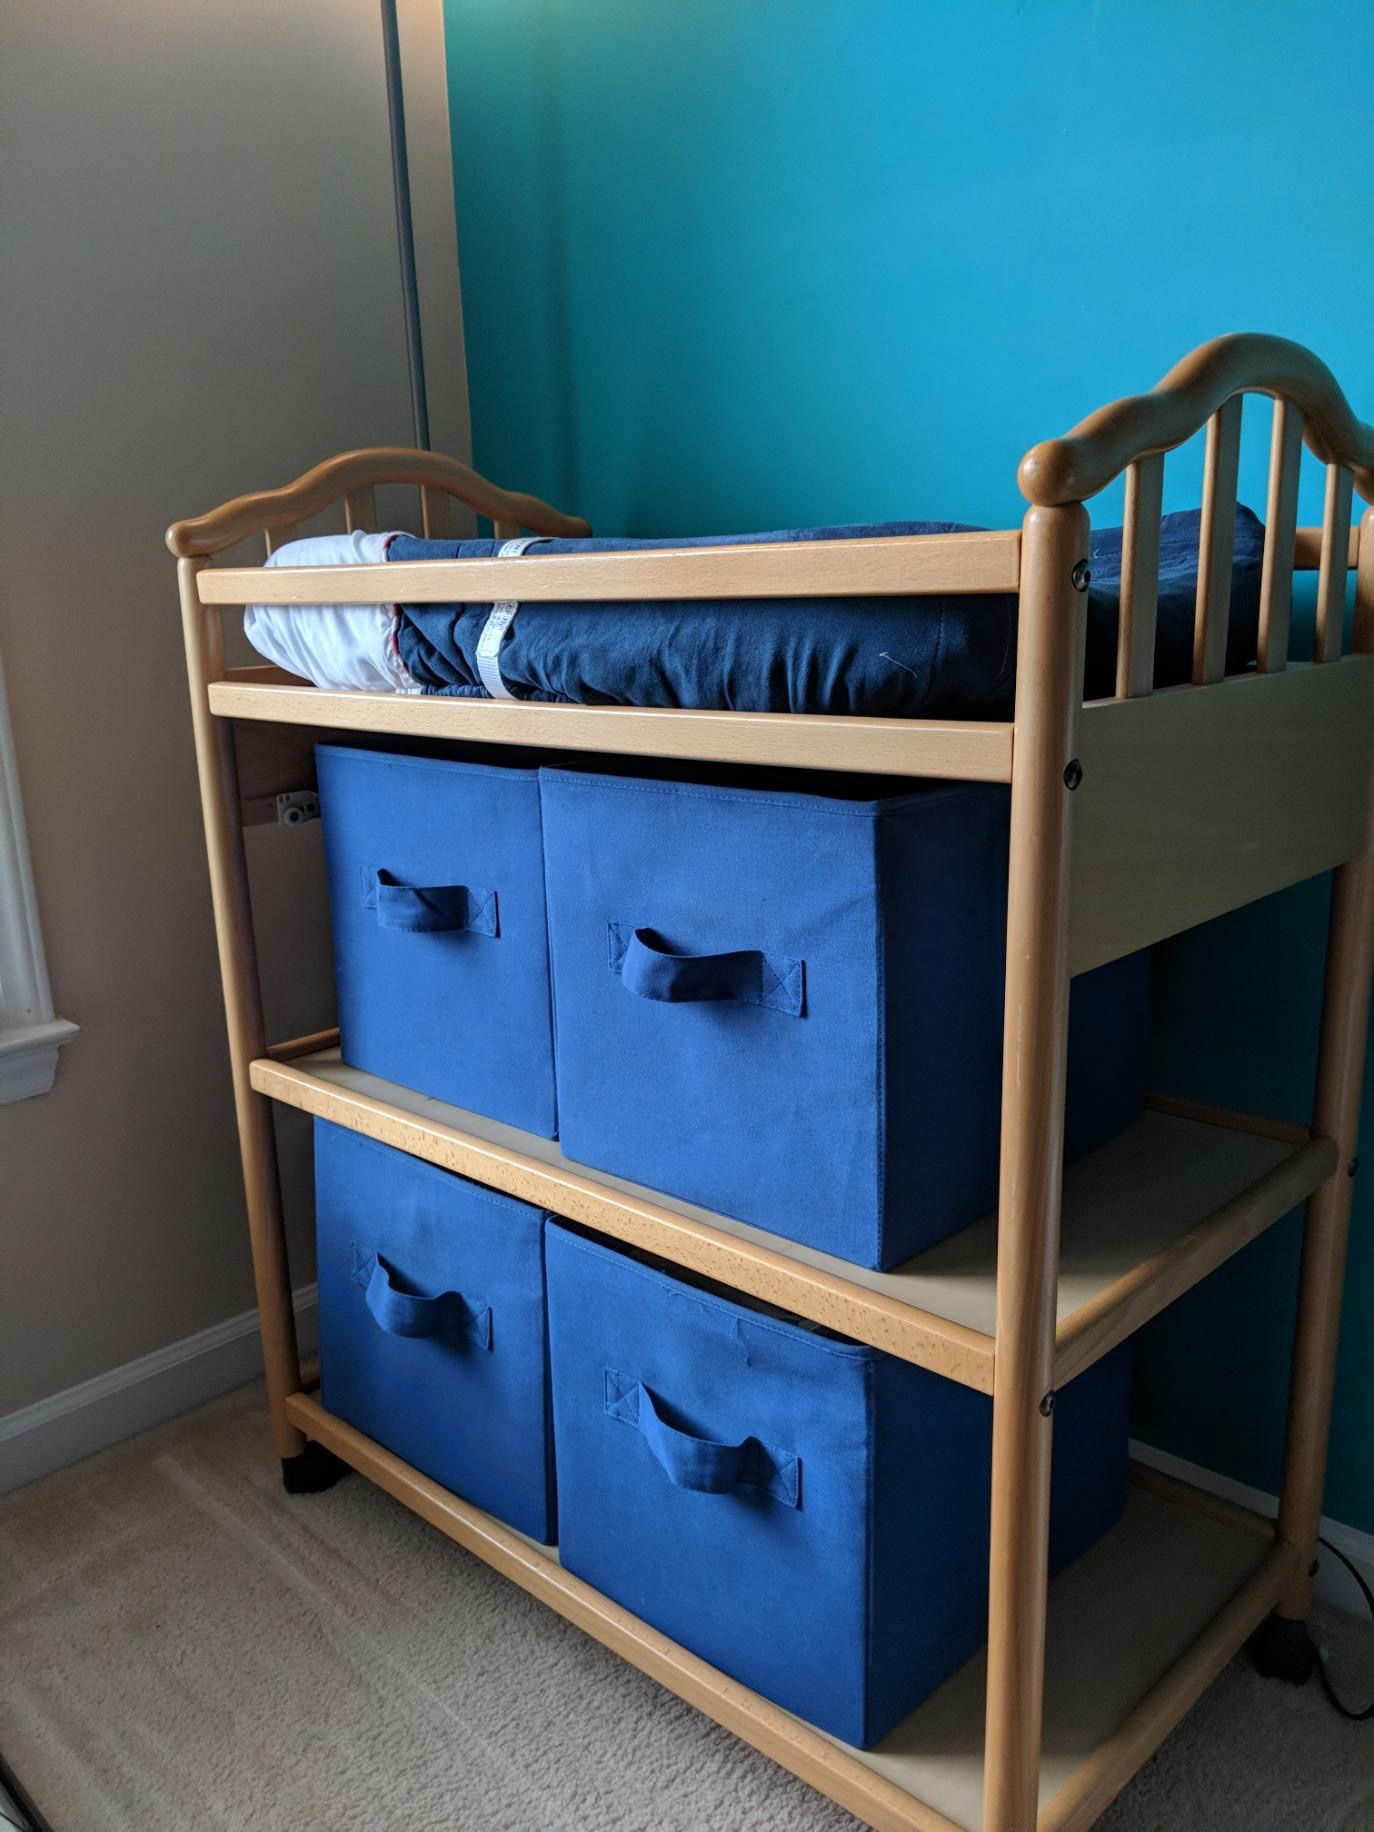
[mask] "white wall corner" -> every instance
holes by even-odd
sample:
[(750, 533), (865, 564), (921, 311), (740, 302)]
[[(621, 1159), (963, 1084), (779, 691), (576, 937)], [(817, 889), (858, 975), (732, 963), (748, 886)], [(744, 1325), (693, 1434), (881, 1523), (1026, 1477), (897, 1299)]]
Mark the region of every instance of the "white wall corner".
[[(25, 1408), (0, 1417), (0, 1493), (16, 1488), (111, 1446), (249, 1382), (263, 1371), (258, 1311), (251, 1310)], [(313, 1283), (292, 1294), (301, 1354), (313, 1354), (317, 1343), (317, 1288)]]

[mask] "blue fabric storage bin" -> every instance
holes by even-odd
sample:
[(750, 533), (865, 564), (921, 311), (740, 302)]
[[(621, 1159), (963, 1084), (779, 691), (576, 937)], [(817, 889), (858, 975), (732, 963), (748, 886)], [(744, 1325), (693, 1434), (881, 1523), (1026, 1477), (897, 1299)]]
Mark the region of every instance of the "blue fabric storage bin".
[[(869, 1267), (890, 1268), (996, 1206), (1009, 822), (1009, 792), (997, 787), (904, 784), (900, 793), (850, 799), (833, 779), (822, 794), (545, 768), (540, 781), (557, 1026), (560, 1135), (567, 1156)], [(1147, 963), (1143, 955), (1101, 968), (1075, 982), (1071, 1010), (1067, 1153), (1079, 1156), (1137, 1119), (1144, 1095)]]
[[(976, 1651), (985, 1637), (989, 1544), (991, 1402), (987, 1397), (894, 1357), (756, 1309), (551, 1222), (546, 1240), (562, 1559), (566, 1568), (727, 1674), (848, 1743), (871, 1746)], [(1118, 1350), (1061, 1392), (1055, 1415), (1050, 1562), (1056, 1570), (1084, 1551), (1120, 1517), (1126, 1494), (1130, 1356)]]
[(327, 1409), (446, 1487), (539, 1541), (555, 1538), (555, 1496), (547, 1347), (543, 1212), (360, 1135), (316, 1120), (315, 1140), (321, 1399)]
[(316, 750), (334, 941), (341, 1050), (345, 1063), (547, 1138), (558, 1136), (538, 779), (535, 770), (323, 745)]

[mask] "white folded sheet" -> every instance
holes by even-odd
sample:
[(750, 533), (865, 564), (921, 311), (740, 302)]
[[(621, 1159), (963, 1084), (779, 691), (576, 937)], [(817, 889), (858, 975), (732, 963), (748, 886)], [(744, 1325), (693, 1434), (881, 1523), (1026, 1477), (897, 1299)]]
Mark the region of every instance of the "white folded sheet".
[[(285, 606), (252, 605), (244, 613), (244, 632), (255, 650), (270, 662), (323, 688), (418, 692), (396, 649), (395, 628), (399, 613), (395, 604)], [(382, 563), (393, 533), (356, 533), (308, 537), (284, 544), (267, 558), (267, 566), (311, 566)]]

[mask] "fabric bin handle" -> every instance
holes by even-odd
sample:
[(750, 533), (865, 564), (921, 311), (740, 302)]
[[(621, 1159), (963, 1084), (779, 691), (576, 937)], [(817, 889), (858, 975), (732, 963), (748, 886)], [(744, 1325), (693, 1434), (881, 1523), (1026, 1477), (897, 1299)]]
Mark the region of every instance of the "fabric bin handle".
[(388, 1334), (404, 1338), (424, 1338), (443, 1333), (451, 1339), (461, 1336), (483, 1348), (491, 1348), (491, 1314), (489, 1305), (475, 1304), (453, 1289), (428, 1297), (403, 1290), (396, 1284), (392, 1268), (375, 1252), (366, 1252), (354, 1244), (354, 1282), (363, 1288), (365, 1304), (380, 1328)]
[(498, 936), (497, 892), (460, 885), (414, 886), (401, 883), (384, 868), (363, 867), (362, 906), (375, 912), (379, 927), (407, 932), (430, 933), (462, 931), (493, 937)]
[(701, 1493), (726, 1494), (739, 1487), (753, 1487), (794, 1509), (800, 1506), (800, 1458), (749, 1435), (737, 1444), (726, 1444), (698, 1438), (669, 1425), (663, 1417), (650, 1390), (632, 1377), (605, 1369), (605, 1412), (612, 1418), (637, 1429), (657, 1461), (677, 1487)]
[(729, 1002), (750, 1004), (796, 1016), (803, 1015), (805, 990), (804, 961), (749, 949), (702, 955), (677, 954), (668, 950), (654, 929), (613, 922), (609, 924), (608, 955), (611, 971), (618, 973), (625, 988), (643, 998), (658, 1002)]

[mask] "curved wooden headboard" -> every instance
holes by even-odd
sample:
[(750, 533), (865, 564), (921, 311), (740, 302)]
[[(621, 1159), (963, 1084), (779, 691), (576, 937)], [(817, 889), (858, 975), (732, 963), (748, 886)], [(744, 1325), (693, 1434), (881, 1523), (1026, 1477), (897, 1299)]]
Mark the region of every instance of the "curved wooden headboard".
[[(1325, 662), (1340, 657), (1348, 571), (1358, 550), (1361, 581), (1374, 569), (1374, 531), (1350, 543), (1352, 487), (1374, 503), (1374, 428), (1358, 420), (1329, 369), (1306, 348), (1287, 339), (1239, 332), (1202, 344), (1172, 368), (1148, 394), (1127, 397), (1097, 410), (1062, 437), (1037, 444), (1021, 460), (1017, 478), (1035, 512), (1081, 504), (1124, 473), (1126, 480), (1117, 690), (1123, 698), (1148, 693), (1152, 679), (1164, 456), (1206, 427), (1193, 676), (1196, 685), (1217, 682), (1225, 672), (1243, 396), (1250, 393), (1270, 395), (1274, 405), (1259, 616), (1258, 668), (1265, 673), (1287, 665), (1300, 465), (1304, 443), (1327, 467), (1316, 616), (1316, 658)], [(1369, 643), (1368, 586), (1357, 594), (1357, 648)]]
[(1304, 441), (1321, 462), (1348, 468), (1363, 499), (1374, 502), (1374, 428), (1358, 420), (1329, 369), (1305, 347), (1286, 339), (1255, 333), (1232, 333), (1204, 343), (1176, 364), (1149, 393), (1123, 398), (1092, 413), (1062, 437), (1037, 444), (1023, 457), (1017, 475), (1023, 495), (1034, 505), (1055, 506), (1084, 501), (1101, 491), (1136, 460), (1166, 453), (1196, 434), (1231, 398), (1248, 392), (1263, 393), (1289, 403), (1301, 413)]
[(539, 534), (579, 538), (591, 532), (588, 522), (562, 513), (533, 495), (505, 491), (459, 461), (435, 452), (381, 446), (344, 453), (323, 462), (284, 487), (240, 496), (201, 516), (171, 524), (166, 533), (166, 546), (179, 558), (212, 556), (259, 532), (266, 537), (269, 552), (294, 536), (297, 524), (343, 498), (349, 529), (375, 527), (374, 489), (383, 485), (419, 486), (421, 493), (423, 531), (427, 536), (441, 534), (444, 499), (456, 499), (492, 521), (502, 538), (523, 527)]

